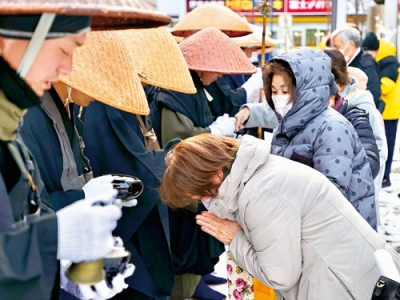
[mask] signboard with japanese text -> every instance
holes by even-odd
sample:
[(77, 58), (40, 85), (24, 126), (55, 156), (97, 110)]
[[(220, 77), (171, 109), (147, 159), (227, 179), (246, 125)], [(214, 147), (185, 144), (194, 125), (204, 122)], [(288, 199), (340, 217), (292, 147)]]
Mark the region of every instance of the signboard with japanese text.
[[(294, 15), (325, 15), (331, 10), (330, 5), (330, 1), (326, 0), (273, 0), (272, 5), (274, 14), (284, 13), (288, 13)], [(224, 0), (226, 1), (218, 0), (187, 0), (187, 10), (188, 12), (201, 5), (209, 3), (215, 3), (219, 4), (224, 5), (237, 12), (248, 13), (257, 12), (257, 7), (263, 0)], [(269, 0), (265, 1), (269, 4)]]
[(303, 15), (305, 14), (310, 15), (308, 14), (317, 15), (323, 15), (327, 13), (327, 12), (331, 10), (330, 5), (327, 0), (285, 0), (285, 12), (295, 15)]

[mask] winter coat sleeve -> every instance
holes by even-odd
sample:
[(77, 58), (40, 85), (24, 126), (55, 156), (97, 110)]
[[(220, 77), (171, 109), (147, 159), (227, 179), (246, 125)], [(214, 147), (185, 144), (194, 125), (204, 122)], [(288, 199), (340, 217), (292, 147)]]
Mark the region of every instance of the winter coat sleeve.
[[(286, 201), (270, 201), (272, 197), (279, 200), (280, 196), (268, 191), (269, 201), (259, 201), (264, 195), (259, 192), (248, 199), (256, 199), (248, 203), (244, 216), (244, 222), (248, 232), (248, 237), (243, 230), (236, 234), (229, 247), (233, 260), (245, 269), (251, 274), (265, 284), (275, 289), (284, 290), (292, 288), (298, 281), (302, 272), (301, 235), (301, 221), (299, 212)], [(258, 213), (261, 211), (265, 212), (262, 214)]]
[(44, 216), (33, 222), (25, 225), (17, 230), (0, 233), (0, 295), (8, 295), (13, 297), (8, 299), (41, 299), (50, 298), (51, 293), (56, 276), (57, 266), (57, 221), (55, 213), (50, 215)]
[(370, 124), (369, 120), (369, 116), (368, 112), (357, 107), (351, 107), (345, 114), (346, 119), (349, 120), (355, 129), (360, 139), (366, 153), (371, 168), (373, 179), (378, 175), (380, 168), (379, 156), (379, 152), (373, 131)]
[(248, 120), (245, 124), (246, 128), (252, 128), (260, 126), (263, 128), (268, 128), (272, 129), (276, 127), (278, 124), (278, 120), (274, 111), (263, 103), (250, 103), (242, 106), (243, 109), (243, 107), (247, 107), (250, 111), (250, 115)]
[(175, 138), (185, 139), (192, 136), (203, 133), (210, 133), (209, 127), (195, 127), (192, 121), (184, 115), (180, 113), (170, 110), (164, 107), (162, 110), (161, 123), (161, 131), (162, 145), (165, 145), (169, 141)]
[(367, 86), (367, 90), (369, 90), (373, 96), (376, 107), (378, 107), (378, 106), (380, 99), (381, 94), (380, 77), (379, 68), (377, 64), (374, 60), (371, 61), (364, 58), (361, 62), (362, 66), (361, 69), (367, 74), (368, 78)]
[(356, 94), (351, 100), (352, 104), (367, 111), (369, 115), (369, 121), (374, 134), (375, 139), (379, 152), (379, 156), (381, 161), (386, 161), (387, 157), (387, 143), (386, 138), (382, 116), (375, 106), (373, 102), (373, 96), (369, 91), (365, 91), (357, 90)]
[(346, 198), (349, 187), (352, 171), (352, 161), (355, 154), (353, 148), (354, 147), (353, 143), (354, 137), (344, 124), (339, 121), (335, 121), (326, 124), (320, 128), (319, 133), (314, 142), (314, 151), (313, 162), (314, 168), (326, 176), (342, 193)]

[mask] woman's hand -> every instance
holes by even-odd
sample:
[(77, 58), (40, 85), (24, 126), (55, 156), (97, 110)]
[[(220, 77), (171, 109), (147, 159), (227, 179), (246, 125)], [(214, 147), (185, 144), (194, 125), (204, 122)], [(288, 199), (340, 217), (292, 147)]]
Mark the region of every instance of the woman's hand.
[(225, 219), (221, 219), (209, 212), (204, 212), (196, 216), (196, 223), (201, 226), (201, 229), (205, 232), (209, 234), (225, 244), (230, 244), (237, 232), (238, 232), (242, 229), (239, 224), (235, 221)]
[(235, 116), (236, 120), (235, 129), (236, 131), (240, 130), (244, 128), (244, 124), (248, 119), (250, 115), (250, 111), (248, 107), (243, 107)]

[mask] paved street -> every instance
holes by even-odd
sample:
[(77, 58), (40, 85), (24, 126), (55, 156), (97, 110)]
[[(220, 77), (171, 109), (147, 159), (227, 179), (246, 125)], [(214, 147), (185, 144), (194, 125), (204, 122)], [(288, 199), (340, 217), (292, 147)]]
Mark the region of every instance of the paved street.
[(391, 178), (392, 186), (388, 188), (382, 189), (380, 193), (380, 210), (381, 224), (378, 231), (382, 234), (387, 241), (400, 252), (400, 198), (397, 196), (400, 192), (400, 161), (398, 160), (393, 162), (392, 169)]

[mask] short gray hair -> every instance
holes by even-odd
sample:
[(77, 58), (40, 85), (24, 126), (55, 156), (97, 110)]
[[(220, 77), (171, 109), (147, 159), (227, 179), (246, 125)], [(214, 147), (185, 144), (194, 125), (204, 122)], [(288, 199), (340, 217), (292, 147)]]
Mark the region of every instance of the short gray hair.
[(351, 27), (344, 27), (336, 29), (332, 32), (331, 37), (331, 41), (333, 44), (333, 40), (336, 36), (340, 35), (340, 39), (342, 43), (346, 45), (347, 44), (351, 41), (353, 41), (354, 42), (356, 47), (359, 48), (360, 44), (361, 38), (359, 30), (356, 29)]

